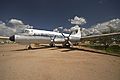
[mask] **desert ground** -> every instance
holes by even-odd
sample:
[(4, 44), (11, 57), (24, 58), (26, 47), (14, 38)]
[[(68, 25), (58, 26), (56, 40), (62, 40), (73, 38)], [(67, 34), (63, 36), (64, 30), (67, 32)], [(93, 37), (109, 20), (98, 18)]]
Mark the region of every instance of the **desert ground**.
[(100, 52), (94, 52), (81, 49), (74, 48), (67, 49), (69, 48), (64, 48), (58, 47), (52, 48), (48, 46), (41, 46), (38, 48), (34, 48), (30, 50), (25, 50), (25, 46), (24, 45), (12, 44), (3, 44), (5, 45), (0, 45), (0, 80), (120, 80), (120, 57), (116, 56), (109, 55), (98, 53)]

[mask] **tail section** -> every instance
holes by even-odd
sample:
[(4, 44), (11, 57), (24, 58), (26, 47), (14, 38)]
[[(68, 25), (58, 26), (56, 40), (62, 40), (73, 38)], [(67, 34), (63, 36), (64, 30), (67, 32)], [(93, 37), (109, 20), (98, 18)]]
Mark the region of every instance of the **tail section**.
[(77, 25), (75, 25), (75, 26), (71, 28), (72, 32), (73, 35), (77, 37), (80, 37), (81, 39), (81, 30), (79, 26)]
[(72, 26), (73, 30), (71, 29), (74, 33), (72, 34), (76, 37), (82, 38), (81, 37), (81, 27), (80, 29), (79, 25), (82, 25), (86, 23), (86, 20), (82, 17), (75, 16), (74, 19), (72, 19), (68, 20), (72, 23), (71, 24), (75, 25), (73, 28)]

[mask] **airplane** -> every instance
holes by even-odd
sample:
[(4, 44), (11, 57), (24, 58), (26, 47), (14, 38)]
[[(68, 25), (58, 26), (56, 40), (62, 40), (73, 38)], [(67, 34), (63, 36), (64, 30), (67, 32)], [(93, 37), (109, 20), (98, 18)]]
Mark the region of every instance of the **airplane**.
[(14, 35), (10, 37), (9, 38), (10, 41), (13, 41), (17, 43), (22, 44), (29, 45), (28, 49), (29, 49), (33, 48), (31, 46), (31, 44), (37, 44), (35, 45), (40, 44), (48, 44), (52, 47), (54, 47), (56, 43), (57, 44), (62, 44), (64, 48), (65, 47), (69, 47), (74, 45), (73, 44), (77, 43), (77, 41), (78, 43), (81, 37), (81, 32), (79, 27), (78, 29), (75, 30), (77, 30), (75, 34), (75, 31), (73, 34), (72, 32), (69, 34), (62, 33), (51, 31), (42, 30), (32, 29), (25, 29), (23, 34), (21, 35)]
[[(48, 31), (44, 30), (30, 29), (25, 29), (23, 34), (13, 35), (9, 37), (0, 37), (0, 39), (8, 40), (13, 41), (19, 44), (29, 45), (27, 47), (28, 49), (32, 49), (31, 43), (32, 44), (48, 44), (52, 47), (55, 47), (57, 43), (58, 44), (62, 44), (63, 47), (73, 47), (73, 43), (74, 44), (78, 43), (84, 40), (87, 40), (102, 37), (100, 38), (105, 37), (112, 37), (118, 35), (120, 35), (120, 32), (116, 33), (112, 33), (99, 35), (90, 36), (82, 37), (81, 34), (81, 29), (79, 25), (80, 23), (81, 25), (81, 20), (79, 24), (79, 22), (80, 18), (76, 17), (75, 16), (74, 20), (72, 20), (73, 22), (70, 22), (74, 24), (75, 24), (75, 25), (69, 34), (68, 34), (61, 32)], [(75, 22), (73, 21), (78, 21), (76, 22), (74, 23)], [(83, 18), (82, 21), (84, 21)]]

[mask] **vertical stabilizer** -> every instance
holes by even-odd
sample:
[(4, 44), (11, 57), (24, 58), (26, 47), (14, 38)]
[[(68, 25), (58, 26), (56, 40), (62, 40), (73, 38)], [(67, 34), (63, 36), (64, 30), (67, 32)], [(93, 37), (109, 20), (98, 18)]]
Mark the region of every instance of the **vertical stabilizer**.
[(77, 25), (74, 26), (75, 30), (74, 28), (75, 34), (74, 35), (81, 38), (81, 30), (79, 26)]
[(82, 25), (86, 23), (86, 21), (83, 17), (79, 17), (75, 16), (74, 19), (72, 19), (68, 20), (72, 23), (71, 24), (75, 25), (75, 26), (71, 28), (72, 34), (77, 37), (80, 37), (81, 39), (81, 30), (80, 25)]
[(72, 34), (73, 35), (77, 37), (80, 37), (81, 39), (81, 27), (80, 29), (79, 25), (75, 25), (75, 26), (71, 28)]

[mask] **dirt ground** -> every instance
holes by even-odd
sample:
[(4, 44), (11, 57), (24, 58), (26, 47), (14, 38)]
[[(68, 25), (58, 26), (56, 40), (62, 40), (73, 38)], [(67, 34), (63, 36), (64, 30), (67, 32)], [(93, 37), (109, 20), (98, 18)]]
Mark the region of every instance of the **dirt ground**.
[(24, 45), (12, 44), (6, 44), (4, 45), (0, 45), (0, 80), (120, 80), (120, 57), (102, 54), (94, 52), (89, 51), (85, 51), (81, 49), (68, 49), (59, 47), (53, 48), (51, 48), (47, 46), (42, 46), (39, 48), (35, 48), (31, 50), (25, 50), (25, 46)]

